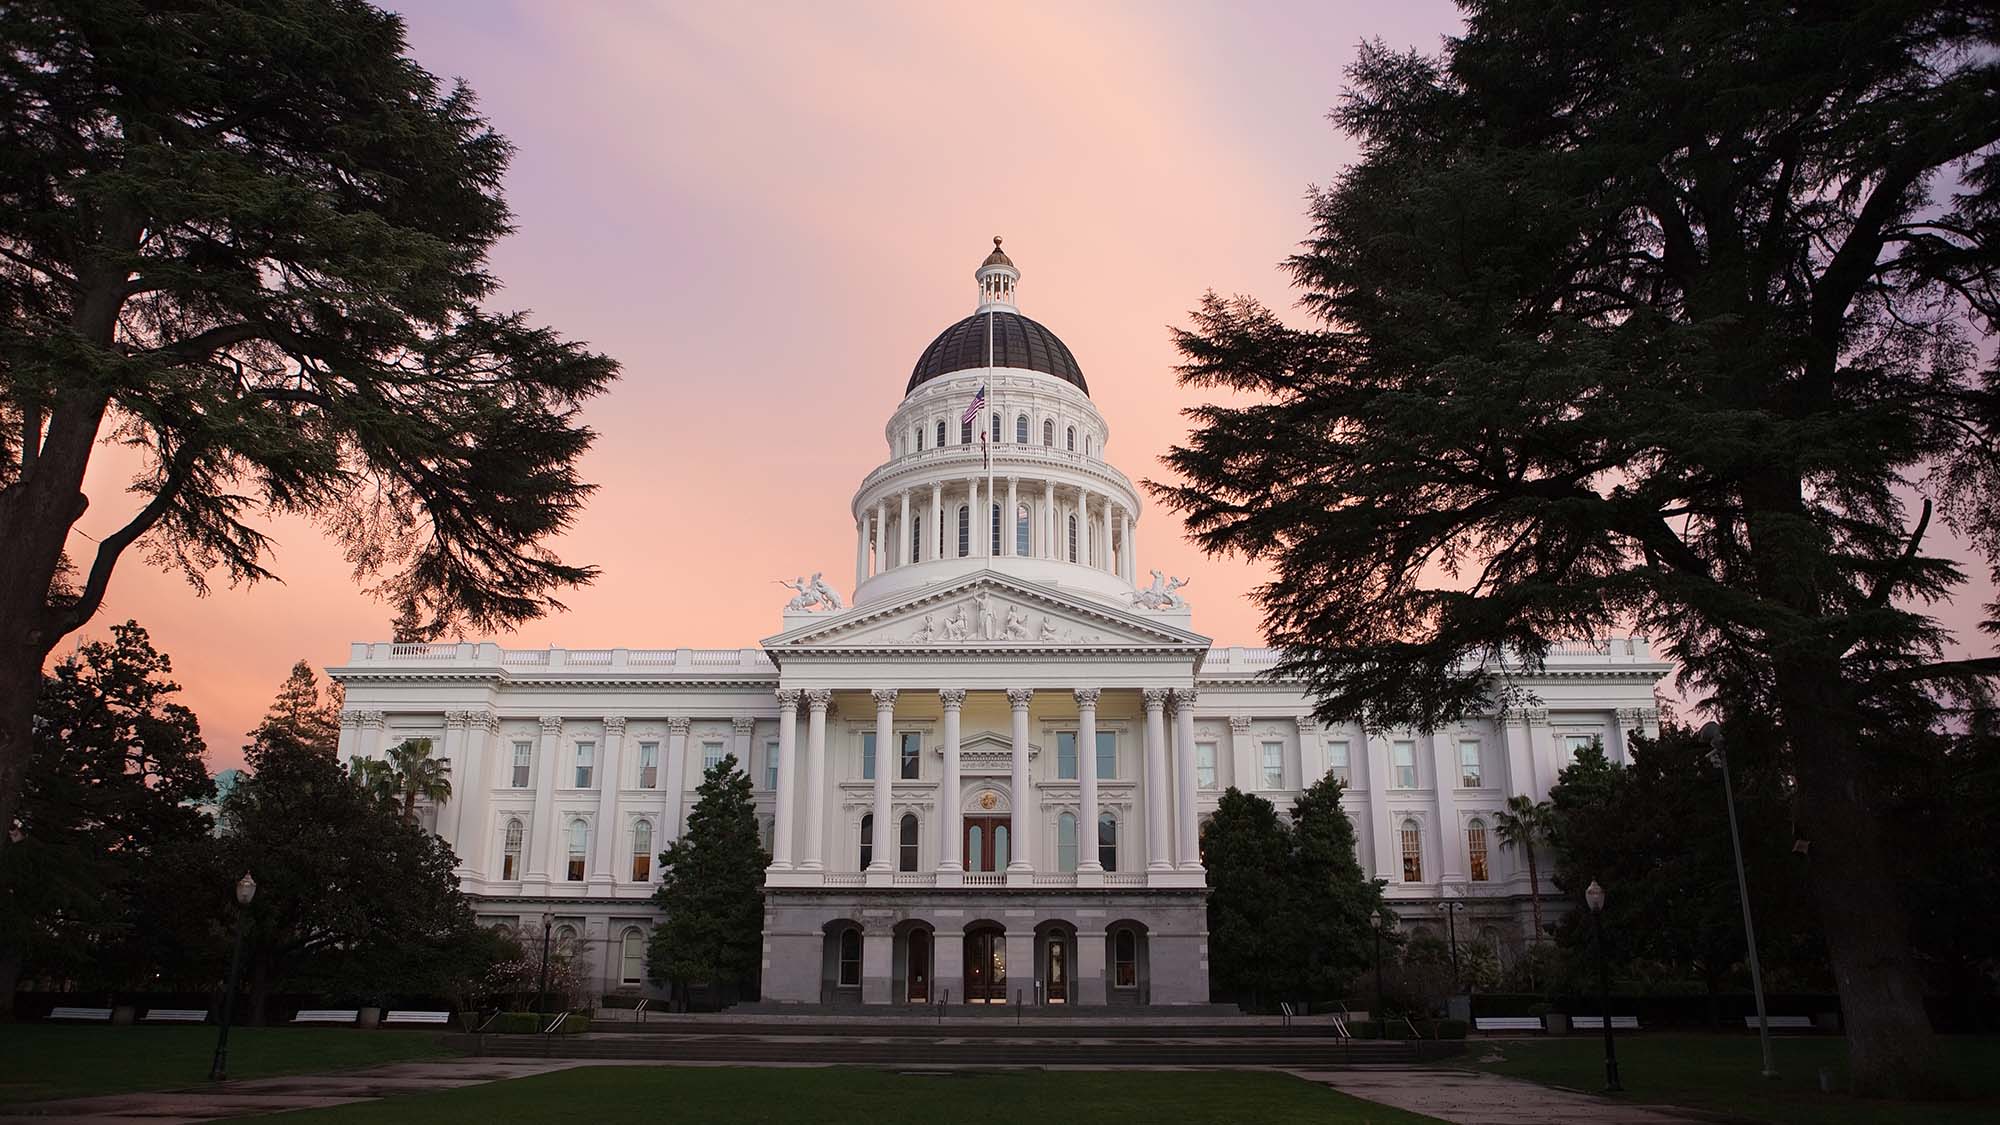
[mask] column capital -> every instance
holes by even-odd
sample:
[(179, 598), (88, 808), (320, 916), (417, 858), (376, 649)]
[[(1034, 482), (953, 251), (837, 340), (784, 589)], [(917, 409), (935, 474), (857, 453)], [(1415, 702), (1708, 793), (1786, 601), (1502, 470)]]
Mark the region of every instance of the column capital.
[(552, 734), (559, 733), (565, 720), (560, 716), (542, 716), (539, 720), (541, 730), (545, 734)]
[(805, 697), (810, 710), (823, 713), (827, 711), (832, 703), (833, 695), (832, 689), (823, 688), (805, 690)]
[(1249, 715), (1230, 715), (1228, 721), (1233, 734), (1244, 734), (1248, 732), (1252, 719)]
[(623, 736), (627, 721), (625, 716), (607, 716), (602, 719), (607, 736)]
[(1101, 694), (1101, 688), (1079, 688), (1074, 690), (1074, 696), (1078, 706), (1094, 709), (1097, 705)]
[(681, 716), (669, 717), (667, 721), (670, 734), (684, 737), (689, 733), (692, 721), (691, 717)]
[(950, 689), (940, 689), (938, 693), (943, 709), (948, 712), (955, 712), (961, 710), (967, 694), (966, 689), (952, 688)]
[(1301, 734), (1313, 734), (1318, 732), (1319, 724), (1316, 718), (1311, 713), (1295, 716), (1295, 722)]
[(1029, 688), (1006, 689), (1006, 695), (1013, 710), (1026, 710), (1029, 706), (1035, 691)]
[(892, 709), (898, 694), (898, 689), (890, 688), (871, 689), (871, 694), (876, 704), (878, 711), (884, 709)]
[(732, 719), (733, 732), (738, 736), (752, 734), (756, 720), (752, 717), (739, 717)]
[(776, 699), (782, 711), (795, 714), (801, 701), (803, 692), (799, 689), (789, 688), (787, 689), (780, 689), (775, 692)]
[(464, 728), (469, 726), (479, 717), (479, 713), (470, 711), (447, 711), (444, 716), (448, 727), (457, 728)]
[(342, 720), (349, 720), (362, 727), (379, 727), (385, 724), (386, 719), (384, 711), (353, 710), (342, 712)]
[(475, 713), (471, 724), (476, 727), (483, 727), (490, 733), (498, 734), (502, 729), (502, 720), (498, 714), (492, 712)]
[(1177, 687), (1172, 689), (1173, 701), (1176, 709), (1191, 708), (1198, 701), (1199, 691), (1193, 687)]
[(1145, 708), (1148, 712), (1163, 710), (1171, 693), (1170, 689), (1162, 688), (1148, 688), (1142, 690), (1142, 697)]
[(1549, 722), (1549, 710), (1545, 707), (1526, 708), (1522, 713), (1524, 717), (1531, 726), (1546, 726)]

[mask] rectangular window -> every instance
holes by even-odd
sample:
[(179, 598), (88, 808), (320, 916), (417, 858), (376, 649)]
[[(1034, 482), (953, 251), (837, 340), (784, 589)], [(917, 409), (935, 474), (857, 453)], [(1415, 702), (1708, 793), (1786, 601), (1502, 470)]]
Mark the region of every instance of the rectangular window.
[(1411, 741), (1396, 741), (1393, 745), (1393, 754), (1395, 777), (1395, 787), (1402, 789), (1415, 789), (1418, 785), (1415, 755), (1415, 743)]
[(594, 742), (579, 741), (575, 745), (575, 753), (574, 788), (586, 789), (591, 787), (593, 771)]
[(767, 740), (764, 747), (765, 759), (765, 788), (774, 791), (778, 788), (778, 780), (780, 765), (780, 752), (778, 740)]
[(921, 735), (917, 732), (901, 732), (899, 736), (900, 740), (900, 778), (906, 780), (915, 780), (920, 777), (921, 757)]
[(644, 937), (639, 930), (633, 929), (627, 931), (622, 940), (621, 959), (622, 963), (621, 978), (623, 984), (637, 984), (643, 981), (647, 949)]
[(530, 783), (530, 768), (532, 759), (533, 745), (530, 741), (521, 740), (513, 742), (512, 787), (518, 789), (528, 788)]
[(655, 741), (647, 741), (639, 743), (638, 786), (643, 789), (657, 788), (658, 778), (659, 744)]
[(1097, 731), (1096, 736), (1096, 767), (1098, 779), (1114, 779), (1119, 776), (1116, 731)]
[(1263, 758), (1263, 775), (1264, 787), (1270, 791), (1284, 788), (1283, 757), (1283, 742), (1264, 742), (1262, 746)]
[(1345, 786), (1351, 784), (1350, 748), (1347, 740), (1337, 740), (1326, 743), (1328, 758), (1328, 773)]
[(861, 736), (862, 747), (861, 754), (861, 779), (866, 780), (872, 780), (875, 776), (875, 733), (871, 731), (864, 731)]
[(1566, 757), (1571, 761), (1577, 760), (1581, 754), (1596, 749), (1601, 752), (1602, 744), (1601, 734), (1596, 733), (1586, 734), (1565, 734), (1561, 736)]
[(1078, 769), (1076, 739), (1076, 732), (1057, 732), (1057, 778), (1063, 780), (1078, 779)]
[(1476, 739), (1462, 739), (1459, 744), (1461, 771), (1461, 786), (1465, 788), (1477, 788), (1483, 785), (1483, 775), (1481, 755), (1481, 743)]
[(1217, 766), (1217, 748), (1214, 742), (1199, 742), (1196, 746), (1196, 768), (1199, 789), (1212, 790), (1218, 787)]
[(719, 741), (703, 742), (703, 769), (705, 773), (720, 764), (724, 756), (724, 744)]

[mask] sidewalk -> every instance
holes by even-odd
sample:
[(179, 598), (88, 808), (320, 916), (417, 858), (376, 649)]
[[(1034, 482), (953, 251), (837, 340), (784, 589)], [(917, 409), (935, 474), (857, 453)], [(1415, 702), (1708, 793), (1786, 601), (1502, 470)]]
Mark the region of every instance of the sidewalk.
[(1719, 1118), (1672, 1106), (1631, 1104), (1617, 1099), (1557, 1089), (1517, 1079), (1450, 1069), (1373, 1068), (1333, 1070), (1291, 1070), (1293, 1074), (1357, 1097), (1460, 1125), (1686, 1125), (1690, 1122), (1715, 1122)]

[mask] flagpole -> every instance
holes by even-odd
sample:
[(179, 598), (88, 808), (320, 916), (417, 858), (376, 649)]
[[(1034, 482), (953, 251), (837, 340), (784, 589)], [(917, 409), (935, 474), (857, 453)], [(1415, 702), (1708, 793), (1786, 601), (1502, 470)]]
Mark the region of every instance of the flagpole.
[[(984, 436), (983, 451), (987, 473), (987, 496), (989, 511), (985, 521), (989, 535), (987, 558), (992, 558), (998, 555), (997, 529), (993, 527), (991, 508), (997, 506), (994, 490), (994, 478), (990, 447), (998, 435), (991, 433), (985, 425), (992, 417), (992, 399), (989, 393), (982, 411), (986, 416), (980, 419)], [(987, 325), (988, 376), (986, 385), (990, 388), (993, 374), (993, 312), (987, 312)]]

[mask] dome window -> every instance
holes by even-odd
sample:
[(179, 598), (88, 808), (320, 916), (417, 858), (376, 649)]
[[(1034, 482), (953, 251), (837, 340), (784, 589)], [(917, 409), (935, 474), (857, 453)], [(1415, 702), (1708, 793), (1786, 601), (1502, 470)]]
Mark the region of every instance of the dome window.
[(1018, 416), (1016, 420), (1014, 440), (1016, 444), (1026, 445), (1029, 441), (1029, 419), (1025, 413)]
[(1074, 426), (1067, 428), (1067, 451), (1071, 452), (1075, 452), (1077, 447), (1076, 440), (1076, 430)]
[(1044, 419), (1043, 428), (1042, 444), (1046, 447), (1053, 448), (1054, 444), (1054, 424), (1052, 419)]

